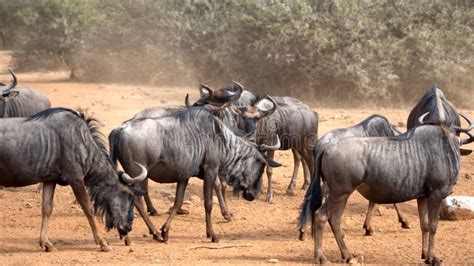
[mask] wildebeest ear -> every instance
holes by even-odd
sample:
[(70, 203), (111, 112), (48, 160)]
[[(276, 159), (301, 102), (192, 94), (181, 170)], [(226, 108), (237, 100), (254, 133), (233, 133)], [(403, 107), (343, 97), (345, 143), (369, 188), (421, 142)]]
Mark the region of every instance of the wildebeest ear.
[(269, 158), (265, 158), (267, 162), (270, 167), (274, 168), (282, 166), (283, 165)]
[(17, 91), (11, 91), (7, 93), (2, 95), (6, 101), (12, 100), (14, 98), (19, 95), (19, 92)]
[(261, 113), (260, 118), (267, 116), (271, 114), (275, 111), (277, 106), (275, 101), (269, 96), (267, 95), (256, 103), (255, 105), (257, 108)]
[(460, 151), (461, 156), (466, 156), (471, 154), (472, 152), (472, 150), (466, 149), (461, 148)]

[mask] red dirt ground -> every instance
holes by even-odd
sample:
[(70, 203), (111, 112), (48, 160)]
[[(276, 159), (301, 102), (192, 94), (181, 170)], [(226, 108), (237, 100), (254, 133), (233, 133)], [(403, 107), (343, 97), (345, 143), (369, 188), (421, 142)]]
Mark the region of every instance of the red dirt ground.
[[(38, 243), (41, 218), (41, 195), (35, 192), (36, 186), (0, 190), (0, 240), (0, 259), (3, 264), (70, 263), (106, 263), (121, 264), (136, 263), (159, 264), (264, 264), (275, 258), (279, 263), (292, 264), (313, 264), (313, 240), (302, 242), (297, 239), (296, 220), (304, 192), (298, 189), (295, 196), (284, 195), (290, 179), (293, 164), (291, 152), (277, 152), (276, 159), (284, 165), (274, 171), (274, 182), (275, 198), (272, 204), (265, 203), (265, 188), (259, 199), (249, 202), (228, 196), (229, 206), (234, 215), (233, 221), (227, 222), (221, 217), (218, 206), (214, 205), (213, 218), (215, 229), (222, 240), (216, 245), (206, 239), (203, 201), (184, 206), (190, 210), (190, 215), (176, 217), (171, 226), (169, 244), (155, 242), (147, 234), (147, 230), (141, 218), (135, 219), (134, 229), (130, 234), (135, 244), (131, 248), (124, 245), (115, 232), (106, 232), (100, 227), (115, 250), (109, 253), (99, 252), (99, 247), (94, 243), (89, 225), (80, 207), (73, 203), (74, 198), (70, 187), (57, 187), (55, 198), (55, 207), (49, 223), (49, 235), (59, 251), (45, 254), (39, 247)], [(136, 85), (100, 84), (67, 82), (67, 73), (32, 73), (28, 74), (18, 74), (19, 86), (39, 89), (49, 97), (53, 105), (75, 108), (80, 107), (89, 109), (104, 125), (102, 131), (106, 135), (115, 127), (138, 111), (148, 106), (181, 105), (186, 93), (190, 93), (192, 99), (198, 97), (196, 88), (149, 87)], [(421, 236), (415, 200), (402, 204), (402, 208), (413, 229), (401, 229), (397, 222), (396, 214), (392, 206), (380, 206), (381, 215), (373, 218), (374, 236), (364, 236), (362, 227), (368, 202), (355, 192), (347, 205), (342, 224), (346, 236), (345, 241), (352, 252), (363, 256), (365, 263), (421, 263)], [(474, 220), (459, 221), (440, 221), (436, 242), (436, 253), (447, 263), (474, 264)], [(320, 136), (332, 128), (351, 126), (374, 113), (386, 115), (395, 125), (406, 121), (409, 108), (399, 110), (387, 109), (325, 109), (315, 108), (320, 114)], [(151, 182), (150, 194), (161, 215), (151, 219), (159, 229), (167, 217), (165, 213), (171, 205), (170, 196), (174, 196), (174, 185), (164, 185)], [(462, 158), (462, 169), (453, 194), (474, 196), (474, 155)], [(324, 249), (328, 258), (333, 262), (341, 262), (339, 250), (328, 225), (324, 237)], [(202, 198), (202, 181), (193, 178), (188, 190), (188, 196), (196, 195)], [(0, 81), (8, 81), (10, 76), (0, 74)], [(461, 110), (473, 118), (474, 110)], [(302, 173), (297, 186), (302, 184)], [(203, 247), (219, 248), (223, 249), (211, 249)]]

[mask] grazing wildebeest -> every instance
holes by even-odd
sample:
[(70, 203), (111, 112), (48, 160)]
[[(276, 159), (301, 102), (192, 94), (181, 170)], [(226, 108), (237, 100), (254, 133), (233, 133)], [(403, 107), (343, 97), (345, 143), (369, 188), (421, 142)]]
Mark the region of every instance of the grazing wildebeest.
[[(189, 107), (179, 106), (169, 106), (167, 107), (153, 107), (142, 110), (135, 114), (131, 119), (124, 122), (127, 123), (132, 120), (136, 119), (153, 118), (159, 118), (159, 117), (175, 115)], [(225, 187), (223, 188), (220, 186), (225, 186), (225, 183), (221, 185), (220, 179), (218, 177), (214, 186), (221, 210), (221, 214), (226, 220), (230, 221), (232, 216), (227, 206), (225, 198)], [(216, 110), (215, 112), (217, 116), (222, 118), (224, 123), (227, 125), (234, 125), (234, 119), (232, 113), (227, 107), (222, 110), (218, 111)], [(144, 197), (147, 209), (147, 211), (151, 216), (158, 215), (157, 211), (154, 207), (151, 200), (150, 195), (147, 193)], [(148, 180), (144, 180), (144, 181), (140, 183), (140, 188), (147, 192), (148, 192)], [(179, 209), (176, 214), (186, 214), (189, 213), (185, 210)], [(111, 136), (115, 135), (114, 131), (120, 129), (114, 129), (110, 135)], [(115, 146), (111, 145), (110, 150), (112, 151)], [(113, 138), (108, 142), (112, 144)]]
[[(346, 128), (342, 128), (331, 130), (320, 138), (317, 143), (314, 150), (314, 156), (316, 163), (327, 148), (331, 145), (345, 138), (352, 137), (379, 137), (384, 136), (391, 137), (399, 135), (400, 133), (395, 127), (391, 125), (386, 117), (378, 115), (372, 115), (356, 125)], [(373, 231), (371, 227), (371, 220), (375, 204), (373, 202), (369, 202), (369, 206), (363, 228), (366, 230), (365, 235), (373, 235)], [(402, 228), (410, 228), (407, 220), (403, 217), (396, 204), (393, 204), (397, 212), (399, 222), (401, 223)], [(304, 240), (304, 229), (300, 228), (300, 240)], [(306, 193), (312, 193), (309, 189)]]
[(33, 115), (39, 112), (51, 107), (49, 99), (44, 95), (40, 92), (36, 90), (24, 88), (15, 88), (17, 83), (17, 79), (14, 73), (9, 69), (9, 71), (13, 78), (13, 82), (9, 85), (0, 86), (0, 90), (1, 94), (0, 99), (0, 118), (9, 117), (25, 117)]
[[(438, 86), (434, 84), (422, 97), (411, 111), (407, 120), (407, 129), (410, 129), (420, 125), (420, 124), (417, 118), (424, 114), (424, 113), (429, 112), (427, 119), (431, 121), (443, 121), (448, 126), (452, 124), (456, 126), (461, 126), (459, 115), (452, 104), (446, 99), (443, 92)], [(473, 150), (463, 149), (461, 147), (461, 155), (469, 155)], [(442, 109), (437, 107), (442, 105)]]
[[(285, 150), (290, 148), (293, 154), (294, 162), (293, 174), (289, 185), (286, 192), (289, 195), (294, 195), (294, 191), (300, 162), (302, 163), (304, 175), (304, 183), (301, 189), (306, 189), (308, 185), (311, 176), (307, 161), (309, 157), (310, 162), (312, 156), (307, 154), (310, 146), (305, 144), (297, 144), (301, 141), (306, 141), (310, 139), (315, 141), (317, 138), (317, 125), (318, 115), (317, 113), (310, 110), (308, 106), (296, 99), (291, 97), (272, 97), (272, 100), (276, 103), (275, 106), (283, 106), (283, 110), (278, 112), (281, 114), (272, 116), (271, 119), (278, 120), (276, 124), (287, 133), (284, 138), (291, 139), (289, 148), (284, 148)], [(216, 102), (222, 102), (217, 95), (227, 95), (230, 93), (240, 92), (240, 97), (233, 100), (233, 105), (238, 107), (244, 115), (243, 129), (248, 133), (255, 133), (255, 122), (265, 116), (271, 115), (273, 111), (268, 111), (250, 114), (250, 118), (247, 117), (249, 108), (253, 112), (259, 112), (254, 108), (256, 102), (261, 98), (244, 89), (243, 85), (234, 81), (234, 85), (232, 86), (215, 90), (206, 85), (201, 90), (201, 99), (196, 102), (195, 105)], [(270, 135), (265, 136), (261, 126), (258, 132), (260, 135), (259, 139), (263, 144), (267, 141), (271, 141), (275, 134), (275, 128), (270, 128), (267, 133)], [(267, 201), (271, 202), (273, 198), (273, 191), (271, 186), (272, 172), (271, 168), (267, 168), (267, 174), (269, 182), (267, 197)], [(303, 117), (305, 119), (309, 118), (308, 122), (300, 121), (293, 121), (289, 119), (299, 119)], [(311, 134), (311, 137), (307, 137), (299, 139), (299, 134)], [(312, 123), (316, 124), (314, 132), (308, 133), (314, 125)], [(286, 111), (293, 113), (293, 115), (282, 115)], [(302, 155), (307, 159), (301, 160)], [(297, 127), (290, 130), (289, 127)], [(307, 148), (300, 149), (305, 145)], [(317, 121), (314, 121), (314, 115)], [(246, 122), (247, 128), (244, 127)], [(273, 153), (268, 156), (272, 157)], [(313, 115), (309, 114), (311, 111)], [(256, 116), (259, 116), (257, 120)]]
[[(192, 105), (189, 102), (189, 95), (186, 95), (185, 100), (185, 106), (153, 107), (142, 110), (133, 116), (130, 120), (142, 118), (158, 118), (158, 117), (174, 115), (184, 110), (187, 108), (199, 106), (208, 106), (213, 109), (215, 115), (221, 119), (225, 125), (235, 131), (239, 129), (243, 129), (243, 120), (239, 111), (236, 107), (228, 104), (238, 99), (243, 90), (243, 86), (237, 82), (233, 81), (232, 90), (221, 90), (214, 94), (214, 91), (205, 84), (207, 83), (200, 84), (199, 90), (200, 88), (201, 97), (197, 102)], [(225, 198), (226, 184), (218, 178), (214, 188), (215, 189), (222, 215), (226, 220), (230, 221), (232, 216), (227, 206)], [(154, 207), (150, 198), (150, 195), (147, 193), (144, 197), (148, 213), (153, 216), (158, 214), (157, 210)], [(217, 98), (213, 102), (217, 102), (219, 106), (209, 106), (208, 99), (213, 97), (217, 94)], [(143, 190), (148, 191), (148, 180), (146, 180), (139, 185)], [(180, 214), (187, 214), (186, 210), (179, 209), (177, 213)], [(111, 145), (109, 149), (113, 150), (113, 145)], [(112, 136), (113, 132), (109, 135)]]
[[(56, 184), (65, 185), (70, 185), (90, 224), (96, 243), (100, 245), (102, 251), (110, 251), (111, 247), (99, 233), (93, 214), (91, 199), (94, 203), (94, 211), (105, 219), (107, 229), (117, 228), (121, 235), (125, 235), (131, 230), (133, 219), (133, 208), (135, 195), (143, 195), (144, 193), (134, 188), (120, 183), (119, 177), (129, 183), (137, 182), (146, 178), (146, 172), (140, 173), (135, 180), (124, 173), (117, 173), (108, 155), (98, 130), (96, 120), (92, 118), (86, 118), (84, 114), (63, 108), (48, 109), (28, 118), (10, 118), (0, 119), (0, 175), (0, 185), (8, 187), (21, 187), (43, 182), (42, 211), (42, 221), (39, 245), (47, 251), (53, 251), (54, 247), (47, 237), (47, 230), (48, 220), (53, 208), (53, 198)], [(86, 187), (88, 188), (90, 199), (87, 194)]]
[[(424, 122), (429, 125), (423, 125), (414, 128), (401, 135), (394, 137), (346, 138), (326, 148), (316, 163), (315, 177), (312, 181), (308, 192), (305, 198), (299, 224), (300, 228), (311, 216), (315, 246), (315, 258), (320, 262), (326, 262), (322, 247), (323, 231), (328, 219), (343, 258), (349, 262), (353, 256), (345, 245), (340, 226), (340, 222), (347, 200), (355, 189), (367, 199), (378, 204), (397, 203), (417, 199), (422, 235), (422, 258), (427, 263), (439, 264), (440, 260), (434, 255), (434, 243), (439, 217), (439, 210), (441, 201), (452, 192), (453, 187), (456, 183), (460, 167), (460, 146), (474, 141), (472, 134), (467, 140), (461, 140), (456, 133), (471, 131), (474, 125), (468, 118), (469, 122), (469, 128), (463, 128), (453, 125), (447, 126), (444, 120), (434, 122), (428, 121)], [(323, 205), (320, 180), (325, 179), (329, 189), (329, 195)], [(423, 122), (425, 114), (418, 119)], [(438, 110), (442, 110), (443, 106), (437, 105)]]
[[(219, 240), (213, 230), (211, 221), (212, 201), (212, 188), (218, 175), (225, 177), (234, 184), (234, 189), (243, 189), (243, 197), (250, 201), (255, 199), (260, 189), (260, 181), (265, 165), (278, 166), (280, 165), (264, 157), (254, 144), (234, 134), (221, 120), (214, 116), (210, 110), (202, 107), (194, 107), (181, 112), (173, 116), (132, 120), (124, 124), (109, 137), (113, 147), (112, 160), (116, 163), (117, 159), (127, 173), (135, 174), (138, 169), (133, 162), (138, 162), (144, 165), (148, 171), (148, 178), (160, 183), (177, 183), (175, 202), (168, 219), (161, 229), (161, 234), (163, 241), (167, 241), (171, 223), (178, 209), (182, 206), (184, 194), (190, 176), (196, 176), (204, 181), (204, 201), (206, 216), (206, 235), (215, 243)], [(152, 235), (157, 239), (157, 231), (141, 205), (137, 204), (137, 208), (144, 219)], [(269, 149), (278, 149), (278, 142), (275, 147), (261, 147)]]
[[(254, 134), (256, 143), (270, 145), (276, 141), (277, 135), (281, 144), (280, 150), (285, 150), (292, 149), (294, 157), (294, 170), (293, 175), (287, 190), (287, 194), (293, 194), (299, 163), (299, 156), (301, 156), (302, 162), (305, 169), (305, 182), (302, 189), (305, 189), (309, 183), (309, 177), (312, 175), (314, 166), (314, 156), (312, 150), (317, 140), (318, 122), (318, 114), (312, 110), (306, 105), (297, 99), (290, 97), (272, 97), (266, 96), (260, 99), (257, 99), (255, 103), (245, 108), (243, 115), (245, 122), (245, 132)], [(271, 183), (272, 177), (272, 171), (271, 167), (267, 167), (268, 186), (266, 200), (270, 203), (273, 199), (273, 192)], [(274, 157), (274, 151), (269, 150), (267, 155), (270, 159)]]

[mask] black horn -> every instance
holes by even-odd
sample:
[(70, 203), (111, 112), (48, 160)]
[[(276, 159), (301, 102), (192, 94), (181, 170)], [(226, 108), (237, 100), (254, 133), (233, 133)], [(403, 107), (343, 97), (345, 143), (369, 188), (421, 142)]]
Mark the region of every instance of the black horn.
[(453, 129), (457, 131), (458, 132), (464, 132), (466, 133), (474, 128), (474, 124), (470, 118), (465, 115), (461, 113), (458, 114), (465, 119), (468, 123), (470, 125), (466, 128), (462, 128), (457, 126), (453, 126)]

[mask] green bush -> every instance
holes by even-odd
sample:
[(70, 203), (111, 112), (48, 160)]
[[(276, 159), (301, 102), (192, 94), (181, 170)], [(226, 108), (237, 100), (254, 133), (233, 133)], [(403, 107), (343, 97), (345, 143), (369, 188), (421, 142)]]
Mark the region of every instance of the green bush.
[(21, 37), (13, 45), (15, 58), (21, 68), (67, 67), (76, 71), (80, 78), (101, 81), (150, 82), (156, 84), (192, 84), (211, 79), (220, 84), (237, 78), (253, 90), (283, 95), (303, 96), (321, 103), (345, 105), (349, 102), (355, 104), (413, 103), (433, 83), (437, 83), (456, 103), (466, 106), (473, 104), (464, 95), (472, 92), (474, 11), (472, 1), (450, 0), (393, 1), (385, 0), (319, 0), (303, 0), (281, 1), (259, 0), (223, 1), (201, 0), (173, 1), (124, 0), (112, 1), (20, 0), (0, 7), (0, 14), (6, 14), (6, 29)]

